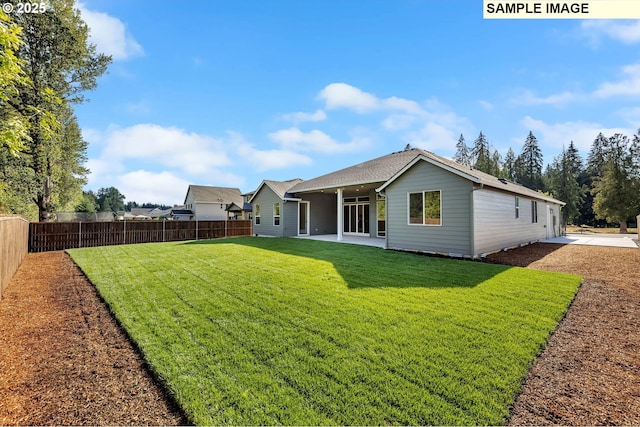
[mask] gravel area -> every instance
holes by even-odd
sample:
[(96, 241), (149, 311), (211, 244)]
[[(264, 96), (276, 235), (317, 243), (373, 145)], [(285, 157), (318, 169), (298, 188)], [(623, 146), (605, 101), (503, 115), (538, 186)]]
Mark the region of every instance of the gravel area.
[[(118, 326), (91, 285), (64, 252), (28, 254), (0, 303), (0, 425), (181, 425), (189, 422), (154, 379), (132, 344)], [(579, 274), (586, 278), (568, 312), (530, 372), (512, 411), (510, 425), (640, 425), (640, 249), (634, 249), (538, 243), (489, 256), (486, 261), (533, 268)]]
[(539, 243), (491, 255), (487, 261), (532, 268), (578, 274), (584, 277), (583, 283), (564, 319), (550, 339), (547, 346), (530, 371), (523, 388), (515, 404), (510, 421), (510, 425), (640, 425), (640, 249), (550, 244)]
[(95, 290), (65, 252), (46, 252), (27, 255), (0, 302), (0, 412), (0, 425), (179, 425), (189, 423), (166, 396), (150, 374), (141, 358), (114, 320)]

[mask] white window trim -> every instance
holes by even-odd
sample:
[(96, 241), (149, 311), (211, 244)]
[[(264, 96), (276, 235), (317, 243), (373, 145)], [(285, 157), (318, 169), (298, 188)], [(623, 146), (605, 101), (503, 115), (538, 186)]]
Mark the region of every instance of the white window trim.
[[(407, 225), (411, 226), (434, 227), (441, 227), (443, 224), (442, 193), (442, 189), (432, 189), (434, 190), (411, 191), (407, 192)], [(430, 192), (440, 192), (440, 224), (426, 224), (424, 216), (424, 201), (425, 193)], [(422, 211), (423, 219), (422, 217), (423, 223), (421, 224), (411, 223), (410, 206), (410, 194), (422, 194), (422, 200), (423, 204)]]
[[(280, 226), (282, 222), (281, 223), (281, 211), (282, 207), (280, 204), (280, 202), (274, 202), (273, 205), (273, 226)], [(276, 214), (276, 205), (278, 205), (278, 209), (280, 212), (279, 214)], [(278, 220), (278, 224), (276, 224), (276, 217)]]
[(255, 211), (254, 219), (255, 225), (261, 225), (260, 222), (261, 215), (260, 214), (260, 204), (256, 204), (256, 213)]

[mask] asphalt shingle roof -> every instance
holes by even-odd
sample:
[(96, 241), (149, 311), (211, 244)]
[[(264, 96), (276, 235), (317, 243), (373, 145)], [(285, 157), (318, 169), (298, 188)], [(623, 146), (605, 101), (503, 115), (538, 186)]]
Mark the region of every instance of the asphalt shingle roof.
[[(204, 202), (223, 203), (227, 204), (234, 203), (239, 206), (242, 206), (244, 201), (240, 191), (238, 188), (217, 187), (211, 186), (189, 185), (187, 194), (191, 191), (194, 197), (195, 203)], [(186, 202), (186, 196), (185, 198), (185, 204)]]
[(287, 193), (291, 193), (290, 189), (304, 180), (297, 178), (292, 180), (282, 181), (264, 180), (264, 184), (268, 185), (280, 198), (284, 199), (287, 195)]
[(493, 176), (457, 163), (453, 161), (418, 148), (413, 148), (393, 153), (305, 181), (299, 183), (288, 189), (291, 194), (364, 184), (385, 183), (395, 176), (418, 157), (422, 156), (436, 164), (454, 171), (478, 183), (501, 190), (550, 202), (565, 204), (555, 199), (516, 183), (499, 179)]

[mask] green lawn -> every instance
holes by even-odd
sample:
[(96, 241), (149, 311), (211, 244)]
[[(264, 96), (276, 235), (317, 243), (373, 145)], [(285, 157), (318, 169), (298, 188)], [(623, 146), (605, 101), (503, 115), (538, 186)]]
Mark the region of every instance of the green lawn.
[(581, 279), (577, 276), (387, 251), (376, 248), (294, 239), (248, 237), (225, 240), (132, 245), (68, 250), (96, 287), (194, 423), (212, 425), (434, 425), (504, 424), (510, 408), (528, 370), (575, 295)]

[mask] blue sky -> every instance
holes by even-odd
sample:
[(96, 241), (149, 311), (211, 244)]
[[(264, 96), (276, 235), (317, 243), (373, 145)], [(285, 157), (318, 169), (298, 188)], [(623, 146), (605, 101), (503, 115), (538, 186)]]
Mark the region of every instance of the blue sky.
[(482, 0), (396, 0), (392, 1), (270, 0), (255, 1), (231, 0), (167, 1), (162, 0), (85, 0), (78, 4), (99, 52), (113, 55), (113, 62), (96, 90), (88, 94), (90, 101), (75, 108), (88, 148), (89, 182), (85, 189), (116, 186), (129, 201), (182, 204), (189, 184), (239, 187), (244, 192), (252, 191), (264, 179), (310, 178), (399, 150), (409, 144), (451, 158), (461, 132), (470, 146), (481, 131), (503, 156), (510, 146), (518, 155), (529, 131), (535, 133), (547, 164), (572, 140), (584, 158), (598, 132), (633, 134), (640, 126), (640, 21), (621, 20), (483, 20)]

